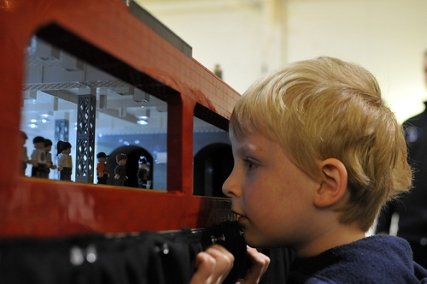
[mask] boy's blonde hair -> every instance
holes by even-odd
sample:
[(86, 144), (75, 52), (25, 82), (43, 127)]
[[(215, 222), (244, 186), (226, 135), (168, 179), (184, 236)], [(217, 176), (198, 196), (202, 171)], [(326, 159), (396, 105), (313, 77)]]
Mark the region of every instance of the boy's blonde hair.
[(372, 74), (360, 66), (329, 57), (321, 57), (316, 59), (296, 62), (289, 65), (285, 68), (254, 83), (237, 102), (230, 119), (230, 135), (238, 139), (249, 133), (255, 132), (264, 135), (271, 140), (279, 143), (294, 164), (314, 179), (318, 179), (319, 175), (318, 163), (328, 158), (336, 158), (344, 164), (348, 173), (348, 188), (351, 193), (349, 202), (339, 209), (342, 213), (339, 221), (344, 224), (358, 223), (363, 230), (367, 231), (373, 223), (377, 214), (384, 203), (410, 188), (412, 176), (411, 170), (407, 162), (407, 150), (402, 127), (398, 123), (394, 115), (381, 98), (381, 92), (376, 80)]

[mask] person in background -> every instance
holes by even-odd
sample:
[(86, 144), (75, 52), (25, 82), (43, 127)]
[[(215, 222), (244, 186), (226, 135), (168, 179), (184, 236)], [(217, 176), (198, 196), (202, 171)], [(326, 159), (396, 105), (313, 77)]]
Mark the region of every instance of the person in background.
[[(427, 283), (427, 271), (413, 261), (410, 245), (404, 239), (386, 235), (365, 236), (373, 224), (380, 209), (385, 203), (408, 191), (411, 186), (412, 172), (407, 160), (407, 148), (402, 128), (382, 98), (378, 83), (372, 74), (358, 65), (330, 57), (321, 57), (314, 59), (295, 62), (282, 69), (255, 82), (238, 100), (231, 115), (229, 132), (234, 160), (234, 168), (223, 186), (223, 193), (231, 198), (232, 209), (239, 217), (238, 222), (243, 228), (245, 241), (249, 246), (257, 248), (291, 248), (296, 255), (289, 272), (288, 283)], [(220, 283), (232, 263), (232, 258), (223, 250), (216, 249), (215, 252), (205, 252), (203, 256), (212, 260), (211, 271), (199, 263), (192, 283)], [(258, 253), (252, 251), (249, 255), (253, 263), (242, 283), (257, 283), (269, 262)]]
[[(427, 102), (424, 102), (426, 109), (421, 113), (410, 118), (403, 123), (406, 139), (408, 146), (408, 159), (409, 163), (413, 169), (413, 187), (410, 194), (404, 195), (399, 201), (388, 203), (386, 208), (382, 211), (378, 219), (376, 230), (376, 234), (389, 234), (393, 216), (397, 217), (397, 236), (401, 237), (409, 241), (414, 255), (414, 260), (427, 269)], [(423, 62), (425, 81), (427, 84), (427, 49), (424, 54)]]

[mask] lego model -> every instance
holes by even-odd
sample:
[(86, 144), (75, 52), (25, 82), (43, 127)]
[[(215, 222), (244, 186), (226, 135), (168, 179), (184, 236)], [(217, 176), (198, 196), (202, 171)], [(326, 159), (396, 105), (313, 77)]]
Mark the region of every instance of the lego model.
[(138, 187), (140, 188), (149, 189), (151, 188), (150, 171), (151, 170), (150, 165), (145, 156), (140, 156), (138, 163), (138, 170), (137, 174), (138, 182)]
[(57, 156), (60, 155), (59, 157), (58, 164), (58, 169), (60, 172), (60, 180), (69, 181), (71, 181), (72, 169), (72, 158), (70, 155), (71, 150), (72, 146), (69, 142), (59, 141), (58, 140), (57, 147)]
[(221, 80), (222, 78), (222, 69), (219, 64), (216, 64), (214, 70), (214, 74), (220, 78)]
[[(0, 175), (2, 182), (0, 201), (0, 236), (4, 238), (22, 237), (49, 237), (98, 232), (103, 233), (136, 232), (146, 230), (176, 230), (182, 228), (201, 228), (232, 216), (229, 199), (193, 196), (193, 130), (195, 116), (226, 131), (232, 109), (240, 94), (192, 57), (192, 48), (132, 0), (128, 6), (120, 1), (102, 0), (51, 1), (45, 0), (27, 0), (23, 6), (20, 1), (0, 1), (0, 33), (5, 40), (0, 46), (0, 53), (6, 55), (2, 61), (0, 79), (3, 94), (0, 115), (0, 139), (1, 143), (0, 154), (7, 163), (0, 164)], [(44, 179), (24, 178), (21, 173), (24, 168), (20, 112), (23, 104), (23, 89), (35, 91), (45, 83), (23, 86), (26, 68), (25, 52), (28, 48), (29, 41), (34, 35), (59, 50), (63, 50), (126, 83), (164, 101), (167, 105), (167, 161), (164, 165), (166, 174), (166, 195), (153, 190), (136, 190), (129, 188), (114, 190), (81, 182), (55, 182)], [(71, 173), (72, 160), (63, 145), (72, 146), (67, 142), (59, 142), (58, 153), (62, 157), (57, 164), (62, 180), (71, 180)], [(82, 177), (76, 166), (75, 173), (76, 179)], [(152, 216), (165, 216), (155, 221)], [(63, 141), (67, 138), (56, 138)]]
[(31, 164), (33, 165), (32, 170), (31, 177), (45, 178), (46, 156), (44, 143), (45, 139), (44, 138), (40, 136), (36, 136), (33, 140), (34, 149), (31, 156)]
[(50, 170), (51, 169), (57, 169), (57, 166), (53, 164), (52, 159), (51, 149), (53, 144), (51, 140), (49, 139), (45, 139), (44, 143), (45, 147), (46, 161), (45, 174), (44, 178), (49, 178)]
[(22, 157), (21, 162), (22, 164), (21, 173), (24, 177), (25, 176), (25, 172), (27, 167), (27, 165), (29, 162), (28, 154), (27, 153), (27, 149), (25, 145), (26, 141), (28, 138), (28, 137), (25, 132), (21, 131), (22, 137), (22, 146), (23, 144), (22, 151)]
[(126, 166), (127, 160), (128, 158), (126, 154), (121, 153), (117, 155), (116, 154), (116, 159), (117, 165), (114, 171), (115, 174), (114, 179), (115, 180), (114, 183), (115, 185), (124, 186), (124, 182), (128, 179), (128, 176), (126, 174)]
[(97, 184), (107, 184), (108, 179), (110, 175), (109, 174), (107, 170), (106, 159), (107, 161), (107, 156), (105, 152), (99, 152), (97, 155), (97, 159), (98, 161), (96, 170), (97, 174)]

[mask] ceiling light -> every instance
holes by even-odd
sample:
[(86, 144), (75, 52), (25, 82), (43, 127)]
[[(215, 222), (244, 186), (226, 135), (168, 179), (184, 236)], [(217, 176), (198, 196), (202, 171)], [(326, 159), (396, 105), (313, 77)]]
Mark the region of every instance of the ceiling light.
[(138, 124), (143, 125), (147, 125), (148, 123), (147, 119), (139, 119), (137, 122)]

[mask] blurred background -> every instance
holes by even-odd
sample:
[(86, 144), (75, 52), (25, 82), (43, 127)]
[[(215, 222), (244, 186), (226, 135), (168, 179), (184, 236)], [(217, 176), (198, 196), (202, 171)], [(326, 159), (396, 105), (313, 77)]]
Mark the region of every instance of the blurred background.
[(423, 101), (427, 99), (425, 82), (423, 75), (423, 54), (427, 47), (427, 1), (423, 0), (134, 0), (147, 10), (193, 47), (193, 57), (212, 71), (218, 63), (222, 70), (223, 80), (240, 93), (244, 92), (251, 83), (263, 74), (274, 71), (289, 62), (326, 55), (361, 64), (375, 75), (380, 84), (384, 97), (400, 122), (423, 110)]

